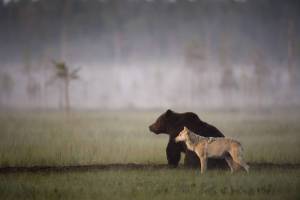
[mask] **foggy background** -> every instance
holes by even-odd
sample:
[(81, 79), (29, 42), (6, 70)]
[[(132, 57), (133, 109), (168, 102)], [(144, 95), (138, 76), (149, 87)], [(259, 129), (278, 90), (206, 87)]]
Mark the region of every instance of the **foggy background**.
[(77, 72), (78, 78), (69, 81), (69, 96), (72, 109), (148, 109), (178, 107), (207, 109), (224, 108), (250, 108), (286, 106), (299, 106), (300, 102), (300, 1), (292, 0), (84, 0), (1, 0), (0, 8), (0, 108), (61, 109), (65, 104), (65, 87), (63, 79), (58, 79), (55, 63), (62, 62), (71, 70), (81, 69)]

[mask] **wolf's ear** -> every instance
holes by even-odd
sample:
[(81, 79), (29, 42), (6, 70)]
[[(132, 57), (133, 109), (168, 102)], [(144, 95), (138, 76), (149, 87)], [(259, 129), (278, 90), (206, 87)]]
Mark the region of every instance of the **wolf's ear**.
[(186, 133), (189, 134), (190, 132), (190, 131), (185, 125), (184, 127), (184, 131), (188, 132)]

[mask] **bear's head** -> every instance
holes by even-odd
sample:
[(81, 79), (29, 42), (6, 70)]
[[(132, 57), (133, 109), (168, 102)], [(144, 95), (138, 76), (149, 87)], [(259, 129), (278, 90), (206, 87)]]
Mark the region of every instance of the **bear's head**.
[(166, 113), (161, 114), (158, 118), (153, 124), (149, 126), (149, 130), (154, 133), (157, 134), (164, 133), (168, 133), (170, 129), (174, 122), (174, 118), (176, 117), (176, 113), (169, 109), (165, 112)]

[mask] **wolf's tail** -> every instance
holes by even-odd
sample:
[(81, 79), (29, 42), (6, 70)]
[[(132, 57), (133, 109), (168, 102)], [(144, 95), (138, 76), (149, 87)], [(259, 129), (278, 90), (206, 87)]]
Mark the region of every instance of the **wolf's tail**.
[(238, 154), (238, 158), (239, 162), (244, 169), (248, 172), (249, 172), (249, 167), (250, 169), (249, 165), (247, 165), (246, 161), (245, 163), (243, 156), (244, 158), (243, 153), (244, 155), (244, 149), (242, 145), (240, 144), (242, 143), (239, 143)]

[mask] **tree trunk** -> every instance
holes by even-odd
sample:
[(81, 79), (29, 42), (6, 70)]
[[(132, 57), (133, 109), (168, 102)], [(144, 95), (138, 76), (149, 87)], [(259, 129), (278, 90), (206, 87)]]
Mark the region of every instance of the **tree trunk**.
[(69, 77), (66, 77), (65, 80), (65, 112), (68, 113), (70, 112), (70, 106), (69, 91)]
[(288, 53), (288, 68), (290, 87), (291, 89), (294, 85), (295, 74), (294, 69), (294, 35), (294, 22), (292, 18), (291, 17), (288, 21)]

